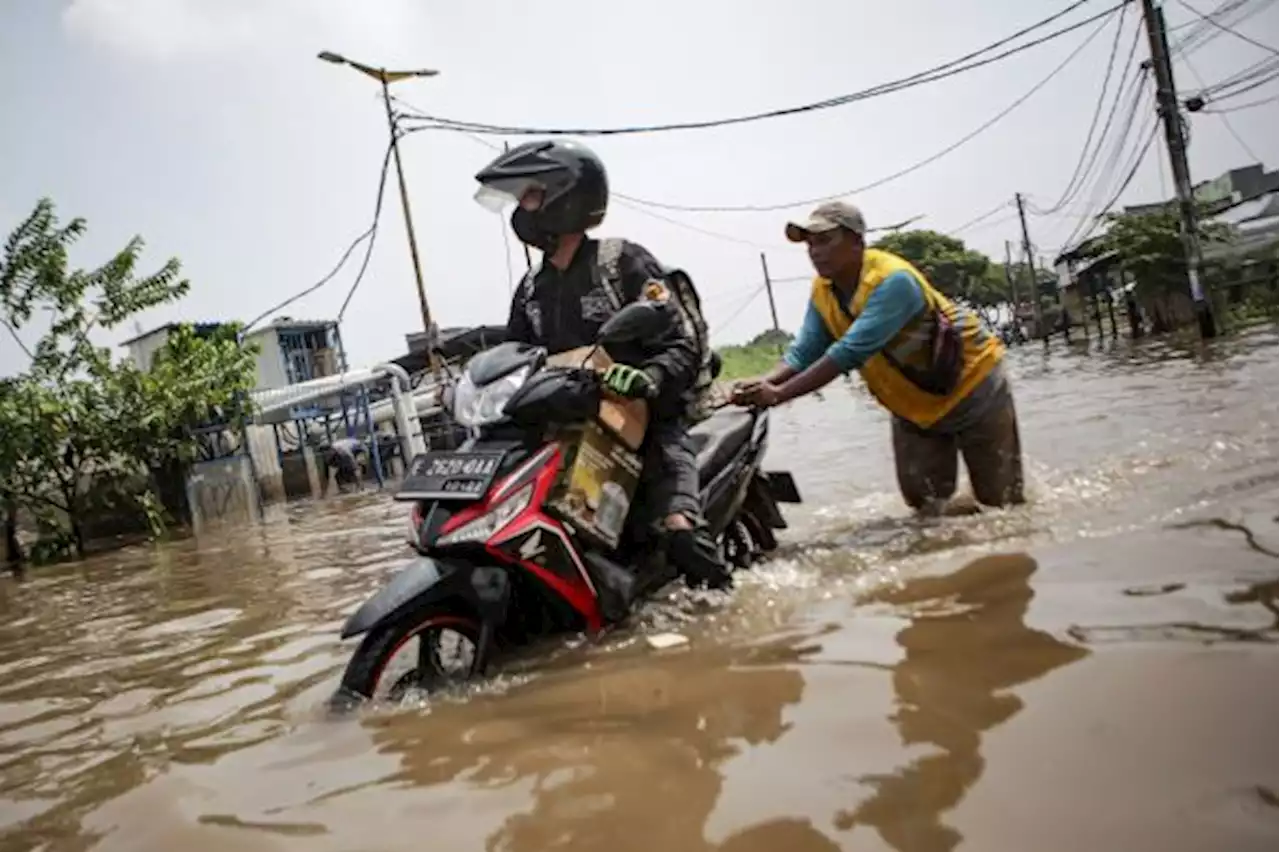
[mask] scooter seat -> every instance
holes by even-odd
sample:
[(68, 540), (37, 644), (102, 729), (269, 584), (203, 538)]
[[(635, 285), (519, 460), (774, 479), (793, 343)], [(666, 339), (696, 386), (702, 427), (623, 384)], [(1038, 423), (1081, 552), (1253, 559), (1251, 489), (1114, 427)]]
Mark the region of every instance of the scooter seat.
[(739, 408), (726, 408), (718, 411), (689, 430), (696, 456), (700, 485), (704, 487), (721, 471), (726, 467), (740, 448), (750, 439), (755, 423), (755, 415), (750, 410)]

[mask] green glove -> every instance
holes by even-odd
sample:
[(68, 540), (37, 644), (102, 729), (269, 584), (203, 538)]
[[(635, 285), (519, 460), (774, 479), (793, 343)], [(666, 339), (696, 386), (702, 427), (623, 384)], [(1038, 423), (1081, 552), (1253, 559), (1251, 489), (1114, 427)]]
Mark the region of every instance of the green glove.
[(657, 395), (657, 387), (652, 377), (643, 370), (623, 364), (614, 364), (609, 367), (604, 376), (604, 384), (610, 391), (624, 397), (633, 398), (651, 398)]

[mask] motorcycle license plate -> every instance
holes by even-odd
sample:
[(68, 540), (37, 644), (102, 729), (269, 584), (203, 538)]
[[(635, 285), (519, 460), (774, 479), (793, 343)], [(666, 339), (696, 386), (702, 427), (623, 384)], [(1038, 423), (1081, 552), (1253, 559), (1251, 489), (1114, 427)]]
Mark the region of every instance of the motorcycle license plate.
[(414, 458), (409, 471), (393, 499), (399, 501), (440, 500), (476, 500), (486, 493), (498, 472), (504, 453), (499, 451), (439, 451), (420, 454)]

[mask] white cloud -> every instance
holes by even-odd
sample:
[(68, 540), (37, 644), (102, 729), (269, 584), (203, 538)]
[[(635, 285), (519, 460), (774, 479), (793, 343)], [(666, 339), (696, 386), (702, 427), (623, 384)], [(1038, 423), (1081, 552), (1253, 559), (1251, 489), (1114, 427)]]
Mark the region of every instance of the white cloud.
[(161, 63), (214, 54), (279, 51), (281, 44), (293, 45), (313, 39), (317, 44), (339, 37), (346, 51), (368, 44), (395, 45), (412, 30), (407, 19), (412, 15), (399, 0), (362, 5), (338, 0), (73, 0), (61, 16), (68, 35), (137, 59)]

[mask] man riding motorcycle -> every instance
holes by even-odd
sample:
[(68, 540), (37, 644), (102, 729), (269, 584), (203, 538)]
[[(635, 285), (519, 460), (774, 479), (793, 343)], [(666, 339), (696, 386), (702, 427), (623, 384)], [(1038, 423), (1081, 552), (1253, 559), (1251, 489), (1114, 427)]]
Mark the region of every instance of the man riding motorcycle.
[(710, 382), (700, 348), (706, 330), (692, 286), (684, 272), (664, 268), (644, 247), (626, 240), (592, 240), (585, 233), (603, 222), (610, 196), (604, 163), (587, 147), (568, 141), (529, 142), (505, 152), (475, 175), (481, 186), (475, 200), (494, 211), (514, 202), (511, 224), (518, 239), (543, 253), (542, 262), (530, 269), (513, 297), (507, 328), (507, 340), (545, 347), (551, 355), (594, 344), (600, 327), (622, 306), (642, 298), (662, 303), (673, 317), (666, 335), (645, 343), (635, 364), (616, 363), (605, 373), (606, 388), (622, 396), (648, 399), (650, 408), (641, 491), (637, 504), (653, 519), (652, 530), (666, 543), (667, 555), (691, 586), (727, 587), (732, 580), (715, 544), (702, 530), (698, 474), (688, 428), (698, 415), (700, 389)]

